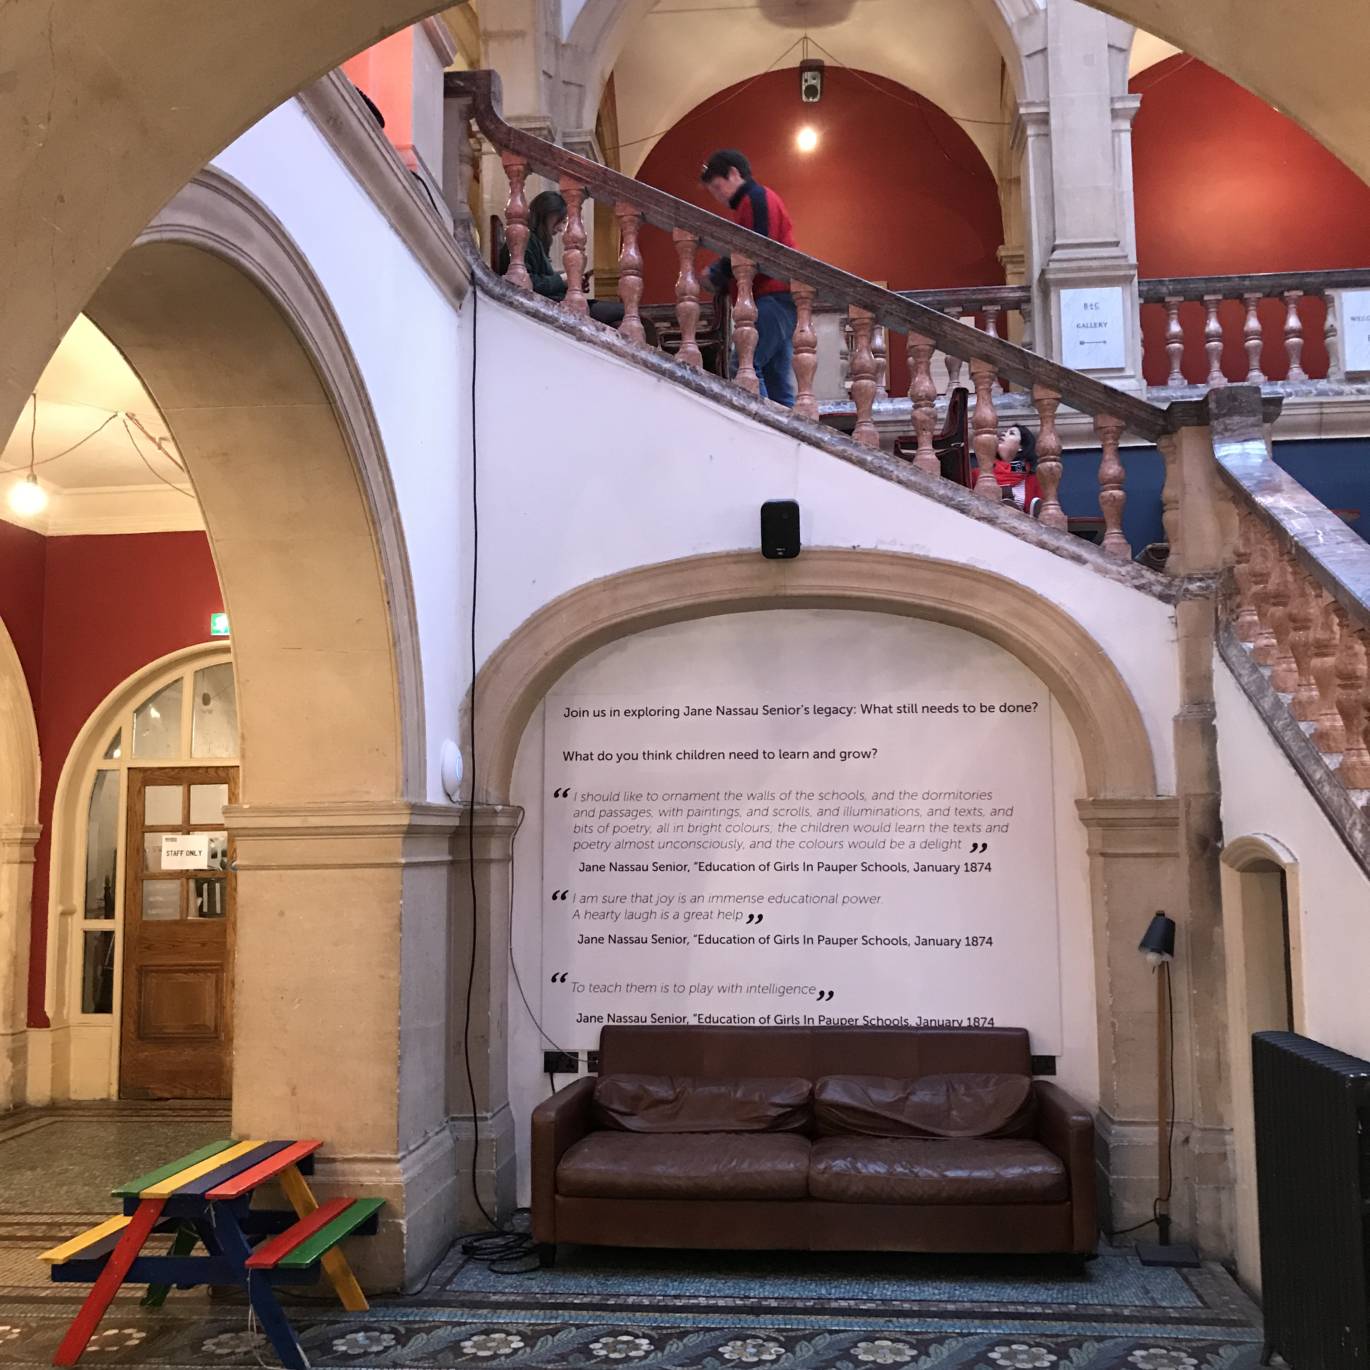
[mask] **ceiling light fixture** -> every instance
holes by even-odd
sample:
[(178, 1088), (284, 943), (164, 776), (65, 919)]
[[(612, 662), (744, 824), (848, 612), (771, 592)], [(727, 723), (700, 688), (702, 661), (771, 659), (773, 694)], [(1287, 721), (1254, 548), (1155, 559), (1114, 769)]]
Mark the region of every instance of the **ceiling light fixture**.
[(34, 474), (30, 472), (21, 480), (16, 482), (11, 486), (8, 497), (8, 503), (14, 512), (26, 517), (32, 517), (41, 512), (48, 505), (48, 494), (38, 483)]
[(806, 125), (800, 128), (796, 136), (796, 145), (799, 151), (806, 154), (814, 151), (818, 147), (819, 135), (812, 126)]

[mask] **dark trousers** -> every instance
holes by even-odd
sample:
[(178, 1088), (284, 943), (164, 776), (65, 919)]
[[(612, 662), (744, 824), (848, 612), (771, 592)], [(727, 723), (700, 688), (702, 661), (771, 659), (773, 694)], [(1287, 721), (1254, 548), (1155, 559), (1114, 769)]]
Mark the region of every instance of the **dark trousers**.
[[(795, 391), (792, 366), (793, 356), (793, 336), (796, 325), (796, 311), (792, 294), (787, 291), (762, 294), (756, 298), (757, 316), (757, 344), (753, 364), (760, 381), (760, 394), (786, 407), (794, 407)], [(735, 352), (732, 361), (732, 373), (736, 375), (737, 361)]]

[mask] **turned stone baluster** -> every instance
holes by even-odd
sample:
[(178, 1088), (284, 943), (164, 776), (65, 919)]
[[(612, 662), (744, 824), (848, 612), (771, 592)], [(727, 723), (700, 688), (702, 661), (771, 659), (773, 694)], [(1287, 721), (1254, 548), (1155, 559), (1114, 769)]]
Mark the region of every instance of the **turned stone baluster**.
[(1205, 347), (1209, 369), (1207, 379), (1208, 386), (1213, 387), (1223, 386), (1227, 384), (1222, 368), (1223, 338), (1222, 326), (1219, 317), (1219, 307), (1223, 298), (1216, 294), (1209, 294), (1202, 297), (1206, 312), (1204, 331)]
[(1262, 528), (1257, 528), (1255, 535), (1250, 566), (1253, 601), (1257, 612), (1258, 632), (1252, 646), (1252, 659), (1262, 666), (1272, 666), (1277, 652), (1277, 642), (1271, 630), (1269, 603), (1269, 595), (1275, 571), (1275, 553), (1269, 534)]
[(811, 319), (815, 294), (814, 287), (794, 280), (790, 285), (796, 308), (796, 326), (793, 338), (793, 367), (796, 383), (795, 414), (815, 422), (819, 421), (819, 409), (813, 386), (817, 368), (817, 340)]
[(1312, 740), (1323, 754), (1340, 754), (1346, 746), (1345, 730), (1337, 706), (1337, 666), (1342, 626), (1345, 620), (1344, 613), (1334, 601), (1320, 593), (1315, 611), (1312, 665), (1312, 672), (1319, 697)]
[[(989, 336), (996, 339), (1000, 336), (998, 330), (998, 320), (1003, 308), (996, 304), (984, 304), (983, 311), (985, 321), (984, 332)], [(995, 385), (996, 393), (1001, 395), (1005, 392), (1005, 388), (1001, 380), (996, 376)]]
[(1275, 641), (1275, 650), (1271, 665), (1270, 684), (1281, 695), (1292, 695), (1298, 684), (1297, 665), (1291, 651), (1289, 613), (1293, 590), (1289, 558), (1286, 551), (1277, 547), (1274, 554), (1274, 563), (1266, 594), (1268, 618), (1271, 633)]
[(1100, 489), (1099, 500), (1105, 526), (1102, 548), (1106, 554), (1122, 560), (1131, 560), (1131, 549), (1122, 531), (1122, 519), (1126, 498), (1124, 484), (1126, 472), (1118, 453), (1123, 427), (1122, 421), (1110, 415), (1100, 415), (1095, 418), (1094, 426), (1101, 442), (1102, 452), (1098, 476)]
[(1032, 402), (1039, 418), (1039, 430), (1037, 438), (1037, 477), (1042, 493), (1042, 502), (1039, 512), (1039, 521), (1045, 525), (1063, 531), (1068, 531), (1068, 519), (1059, 502), (1059, 485), (1062, 473), (1061, 453), (1063, 444), (1056, 426), (1056, 412), (1060, 402), (1060, 394), (1043, 386), (1034, 384), (1032, 391)]
[(758, 337), (756, 323), (758, 312), (753, 293), (753, 283), (756, 272), (755, 261), (735, 255), (732, 259), (733, 275), (737, 290), (736, 299), (732, 313), (734, 341), (737, 363), (734, 383), (755, 396), (761, 392), (759, 378), (753, 366)]
[(1319, 715), (1319, 694), (1312, 670), (1316, 608), (1312, 583), (1294, 567), (1293, 591), (1288, 610), (1290, 648), (1296, 664), (1297, 679), (1290, 709), (1294, 718), (1301, 722), (1314, 723)]
[(1249, 516), (1243, 518), (1240, 536), (1234, 555), (1234, 577), (1237, 589), (1237, 611), (1234, 622), (1234, 631), (1238, 639), (1245, 643), (1254, 643), (1260, 635), (1261, 629), (1254, 593), (1252, 562), (1255, 548), (1256, 532), (1253, 519)]
[(1259, 367), (1263, 342), (1262, 326), (1259, 318), (1258, 309), (1261, 296), (1259, 292), (1245, 292), (1242, 297), (1246, 308), (1246, 314), (1243, 329), (1244, 344), (1248, 360), (1248, 372), (1246, 378), (1247, 383), (1260, 383), (1267, 379)]
[(1179, 489), (1180, 483), (1178, 440), (1174, 432), (1159, 436), (1157, 446), (1163, 458), (1164, 472), (1161, 500), (1164, 537), (1169, 550), (1165, 568), (1168, 573), (1181, 574), (1183, 569), (1182, 526)]
[(621, 245), (618, 262), (620, 299), (624, 307), (624, 317), (619, 326), (619, 333), (635, 344), (645, 344), (645, 330), (640, 317), (639, 307), (643, 289), (643, 261), (638, 242), (641, 214), (634, 206), (625, 202), (615, 203), (614, 214), (619, 226)]
[[(947, 384), (948, 394), (960, 384), (960, 379), (963, 363), (962, 359), (949, 352), (946, 355), (947, 375), (948, 379)], [(948, 306), (942, 312), (949, 317), (959, 321), (960, 315), (959, 306)]]
[(575, 178), (563, 175), (558, 184), (567, 207), (567, 218), (563, 236), (563, 257), (567, 286), (564, 303), (572, 313), (582, 317), (589, 316), (588, 299), (584, 289), (584, 268), (586, 257), (587, 232), (583, 220), (582, 211), (585, 189)]
[(1339, 607), (1340, 641), (1336, 666), (1337, 704), (1345, 735), (1344, 748), (1336, 773), (1347, 789), (1370, 789), (1370, 750), (1365, 744), (1365, 711), (1368, 669), (1364, 635), (1350, 625), (1344, 610)]
[(505, 212), (505, 234), (510, 256), (505, 278), (517, 288), (532, 293), (532, 283), (523, 258), (529, 236), (528, 209), (524, 186), (528, 171), (528, 161), (514, 154), (501, 152), (501, 160), (509, 182), (509, 192)]
[(1340, 335), (1336, 311), (1336, 292), (1328, 289), (1324, 294), (1326, 310), (1324, 326), (1324, 339), (1328, 360), (1328, 380), (1340, 382), (1345, 381), (1345, 372), (1341, 354)]
[(877, 321), (873, 324), (871, 346), (876, 365), (876, 387), (875, 402), (889, 401), (888, 380), (889, 372), (887, 331), (885, 326)]
[(1286, 306), (1286, 316), (1284, 328), (1284, 341), (1289, 363), (1287, 377), (1290, 382), (1301, 382), (1309, 380), (1307, 374), (1300, 364), (1303, 345), (1303, 330), (1298, 308), (1298, 302), (1302, 297), (1303, 292), (1298, 290), (1285, 290), (1282, 297)]
[(699, 238), (687, 230), (676, 228), (671, 231), (679, 262), (679, 269), (675, 286), (677, 319), (681, 332), (681, 343), (676, 355), (678, 360), (697, 369), (702, 369), (702, 356), (697, 343), (697, 330), (700, 313), (700, 287), (695, 266)]
[(973, 442), (978, 471), (974, 493), (988, 501), (997, 502), (1002, 500), (1002, 492), (995, 479), (993, 470), (998, 448), (998, 417), (993, 402), (994, 369), (991, 363), (978, 359), (971, 359), (970, 371), (975, 393), (975, 404), (972, 420)]
[(937, 389), (931, 373), (931, 361), (935, 348), (935, 342), (921, 335), (910, 333), (907, 337), (907, 355), (911, 379), (910, 392), (917, 446), (913, 465), (930, 476), (941, 476), (941, 467), (933, 445), (933, 437), (936, 424), (935, 409)]
[(877, 363), (872, 347), (873, 315), (863, 308), (853, 305), (848, 307), (853, 333), (852, 353), (850, 366), (852, 398), (856, 409), (856, 424), (853, 433), (854, 440), (869, 447), (879, 447), (879, 435), (872, 417), (877, 385)]
[(1184, 347), (1184, 333), (1180, 318), (1180, 308), (1183, 301), (1181, 296), (1166, 296), (1164, 301), (1167, 317), (1165, 349), (1169, 360), (1169, 373), (1166, 384), (1171, 387), (1184, 386), (1186, 382), (1183, 374), (1182, 363)]

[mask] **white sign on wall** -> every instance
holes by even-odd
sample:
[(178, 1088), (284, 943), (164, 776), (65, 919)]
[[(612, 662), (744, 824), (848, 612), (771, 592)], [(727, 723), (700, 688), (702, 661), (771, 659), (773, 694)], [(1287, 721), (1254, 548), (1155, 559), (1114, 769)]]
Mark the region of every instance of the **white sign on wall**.
[(700, 688), (552, 694), (545, 706), (542, 1025), (549, 1037), (569, 1049), (593, 1048), (605, 1023), (984, 1025), (1027, 1026), (1040, 1053), (1061, 1050), (1049, 697), (1040, 681), (1000, 648), (940, 624), (914, 624), (911, 653), (862, 652), (859, 639), (813, 635), (757, 643), (730, 681), (716, 677)]
[(1120, 286), (1061, 289), (1062, 364), (1076, 370), (1097, 370), (1122, 368), (1126, 365), (1125, 292)]
[(161, 867), (165, 870), (204, 870), (210, 868), (209, 851), (210, 833), (192, 833), (163, 834), (161, 840)]
[(1344, 370), (1347, 374), (1370, 373), (1370, 290), (1345, 290), (1339, 292), (1338, 311), (1339, 329)]

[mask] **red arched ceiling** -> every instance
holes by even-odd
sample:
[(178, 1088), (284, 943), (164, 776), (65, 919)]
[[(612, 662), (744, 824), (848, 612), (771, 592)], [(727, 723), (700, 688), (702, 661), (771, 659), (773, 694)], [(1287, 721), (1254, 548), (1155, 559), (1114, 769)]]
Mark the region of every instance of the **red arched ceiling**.
[[(1138, 266), (1142, 278), (1275, 272), (1370, 266), (1370, 188), (1323, 146), (1270, 105), (1196, 59), (1177, 54), (1137, 75), (1129, 88), (1143, 97), (1132, 129)], [(1261, 305), (1266, 341), (1261, 367), (1274, 379), (1284, 377), (1287, 367), (1282, 343), (1283, 305), (1271, 299)], [(1300, 305), (1305, 337), (1304, 362), (1311, 375), (1324, 374), (1323, 305), (1316, 299)], [(1165, 380), (1164, 314), (1160, 305), (1143, 310), (1148, 381)], [(1242, 306), (1234, 302), (1223, 307), (1226, 344), (1223, 369), (1231, 379), (1243, 379), (1247, 368), (1241, 338)], [(1187, 336), (1185, 371), (1196, 382), (1206, 373), (1202, 348), (1202, 307), (1193, 303), (1181, 313)]]
[[(945, 112), (898, 83), (866, 73), (829, 66), (820, 103), (802, 104), (796, 68), (777, 70), (719, 92), (684, 116), (653, 148), (638, 173), (638, 179), (706, 208), (717, 208), (699, 181), (700, 167), (709, 154), (720, 147), (739, 148), (750, 158), (757, 179), (777, 190), (789, 208), (801, 250), (868, 279), (907, 289), (1003, 282), (996, 252), (1004, 240), (996, 179), (972, 141)], [(645, 301), (672, 302), (677, 260), (668, 235), (659, 230), (643, 230)], [(821, 141), (813, 153), (798, 152), (794, 135), (806, 123), (818, 131)]]

